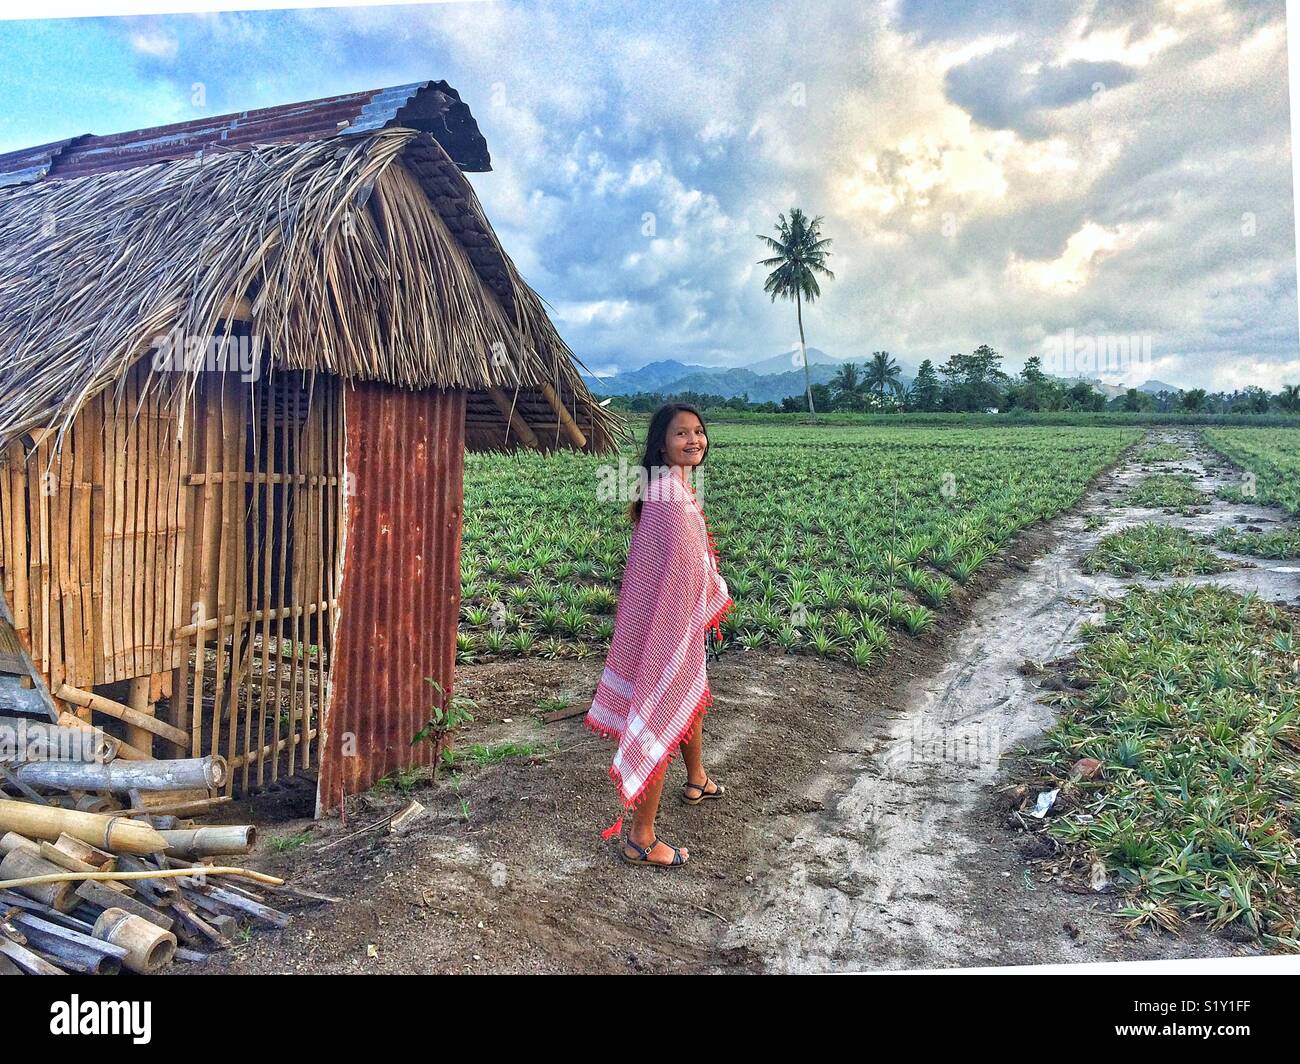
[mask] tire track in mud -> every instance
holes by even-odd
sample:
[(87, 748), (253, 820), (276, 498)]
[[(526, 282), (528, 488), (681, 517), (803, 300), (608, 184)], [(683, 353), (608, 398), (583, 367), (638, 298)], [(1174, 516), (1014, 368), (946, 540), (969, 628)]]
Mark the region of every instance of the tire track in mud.
[[(789, 840), (757, 883), (757, 898), (723, 936), (723, 945), (757, 952), (769, 969), (797, 972), (1226, 955), (1234, 950), (1228, 942), (1192, 931), (1182, 936), (1120, 941), (1096, 898), (1071, 895), (1057, 888), (1035, 889), (990, 804), (1004, 759), (1051, 724), (1055, 711), (1037, 700), (1039, 692), (1019, 670), (1023, 662), (1048, 662), (1074, 650), (1082, 622), (1099, 616), (1102, 600), (1138, 583), (1153, 587), (1168, 580), (1133, 580), (1083, 573), (1081, 561), (1105, 535), (1150, 520), (1202, 534), (1241, 520), (1275, 525), (1288, 519), (1280, 510), (1208, 497), (1202, 514), (1110, 505), (1137, 481), (1153, 472), (1189, 472), (1199, 490), (1209, 493), (1235, 478), (1229, 464), (1206, 447), (1195, 430), (1156, 430), (1130, 450), (1124, 460), (1089, 491), (1078, 508), (1050, 525), (1058, 536), (1055, 547), (981, 596), (965, 626), (946, 643), (946, 665), (911, 682), (895, 701), (902, 712), (869, 714), (861, 738), (870, 758), (841, 757), (816, 778), (808, 792), (820, 811), (781, 818), (773, 833)], [(1251, 566), (1193, 579), (1286, 601), (1296, 600), (1300, 582), (1289, 565), (1225, 555)], [(1174, 442), (1189, 454), (1183, 462), (1144, 463), (1136, 455), (1149, 442)]]

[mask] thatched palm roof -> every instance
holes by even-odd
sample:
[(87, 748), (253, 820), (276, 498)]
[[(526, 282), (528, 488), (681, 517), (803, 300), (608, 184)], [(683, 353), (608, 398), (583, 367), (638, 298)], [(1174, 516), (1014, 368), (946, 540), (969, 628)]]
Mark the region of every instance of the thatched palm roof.
[[(0, 192), (0, 443), (35, 427), (66, 427), (87, 398), (114, 384), (171, 329), (186, 337), (209, 337), (246, 317), (277, 367), (328, 372), (349, 380), (383, 381), (410, 388), (457, 387), (471, 389), (469, 443), (484, 448), (524, 438), (543, 447), (571, 445), (584, 436), (588, 448), (605, 449), (619, 432), (618, 422), (594, 402), (575, 368), (575, 358), (502, 248), (466, 178), (430, 133), (393, 127), (373, 133), (299, 143), (261, 145), (61, 180), (48, 180)], [(180, 394), (194, 375), (159, 371), (155, 382)]]

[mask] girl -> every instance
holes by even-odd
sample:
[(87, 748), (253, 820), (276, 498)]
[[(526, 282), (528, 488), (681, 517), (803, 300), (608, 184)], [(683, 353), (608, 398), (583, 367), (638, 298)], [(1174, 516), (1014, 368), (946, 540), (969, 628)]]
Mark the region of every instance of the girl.
[[(719, 571), (701, 505), (696, 497), (692, 474), (708, 454), (707, 432), (698, 411), (685, 403), (663, 405), (651, 419), (640, 469), (642, 487), (629, 509), (634, 526), (617, 608), (611, 648), (585, 724), (593, 730), (619, 742), (610, 770), (625, 809), (636, 809), (622, 851), (625, 862), (673, 868), (687, 863), (689, 852), (658, 840), (654, 823), (668, 765), (680, 745), (688, 773), (681, 797), (689, 805), (723, 797), (725, 788), (710, 779), (703, 765), (701, 717), (712, 702), (705, 672), (706, 637), (711, 629), (720, 639), (720, 623), (733, 602)], [(622, 817), (604, 833), (607, 839), (622, 829)]]

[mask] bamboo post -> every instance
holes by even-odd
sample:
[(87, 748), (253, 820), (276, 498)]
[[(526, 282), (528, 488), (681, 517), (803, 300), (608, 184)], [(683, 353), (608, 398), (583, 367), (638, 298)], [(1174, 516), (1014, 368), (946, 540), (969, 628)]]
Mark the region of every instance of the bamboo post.
[(550, 383), (542, 383), (540, 390), (548, 403), (556, 413), (560, 427), (571, 443), (578, 449), (586, 449), (587, 439), (564, 405), (563, 401)]
[[(154, 706), (149, 700), (151, 681), (151, 676), (133, 677), (130, 681), (128, 707), (136, 713), (150, 717), (154, 717)], [(153, 752), (153, 733), (143, 726), (128, 723), (126, 739), (128, 743), (152, 756)]]
[(489, 396), (507, 420), (509, 428), (519, 442), (532, 449), (540, 449), (540, 443), (536, 435), (521, 414), (517, 406), (501, 388), (492, 388), (487, 391)]

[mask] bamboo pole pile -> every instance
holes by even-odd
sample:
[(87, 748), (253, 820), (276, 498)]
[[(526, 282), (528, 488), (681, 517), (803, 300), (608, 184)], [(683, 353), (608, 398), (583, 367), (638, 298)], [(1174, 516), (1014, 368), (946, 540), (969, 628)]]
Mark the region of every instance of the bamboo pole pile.
[(229, 799), (219, 794), (228, 780), (227, 760), (219, 756), (160, 760), (125, 755), (127, 745), (67, 714), (56, 724), (0, 717), (0, 974), (112, 974), (124, 970), (144, 974), (162, 971), (176, 961), (198, 962), (223, 949), (248, 928), (285, 928), (292, 918), (272, 904), (271, 892), (302, 898), (276, 878), (236, 866), (239, 858), (254, 851), (257, 831), (250, 825), (201, 825), (178, 814), (205, 813)]
[(198, 826), (188, 820), (160, 830), (154, 822), (170, 818), (92, 813), (0, 798), (0, 974), (115, 974), (123, 970), (141, 974), (159, 973), (176, 961), (199, 963), (252, 928), (284, 929), (293, 918), (270, 902), (277, 896), (303, 900), (325, 900), (286, 887), (280, 879), (227, 863), (252, 850), (257, 836), (250, 826)]

